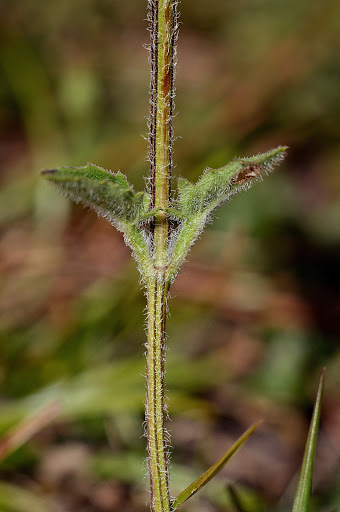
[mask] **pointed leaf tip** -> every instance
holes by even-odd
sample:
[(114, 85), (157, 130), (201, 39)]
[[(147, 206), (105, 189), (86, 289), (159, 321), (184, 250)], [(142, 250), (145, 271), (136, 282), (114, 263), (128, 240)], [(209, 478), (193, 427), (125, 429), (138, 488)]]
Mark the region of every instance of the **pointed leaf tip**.
[(309, 431), (304, 453), (299, 480), (296, 493), (292, 512), (308, 512), (311, 493), (313, 472), (314, 459), (317, 441), (319, 426), (321, 411), (321, 406), (324, 383), (324, 378), (326, 369), (324, 366), (321, 371), (318, 389)]
[(263, 422), (262, 418), (249, 427), (244, 433), (218, 461), (213, 465), (173, 500), (172, 503), (171, 510), (173, 511), (179, 507), (183, 503), (196, 493), (221, 471), (226, 464), (232, 457), (246, 442), (254, 432)]
[[(272, 171), (274, 167), (283, 161), (286, 155), (287, 146), (280, 146), (265, 153), (256, 155), (256, 156), (237, 159), (234, 161), (241, 164), (240, 170), (232, 177), (231, 182), (232, 186), (236, 186), (243, 185), (250, 186), (253, 182)], [(236, 193), (240, 188), (235, 188)]]

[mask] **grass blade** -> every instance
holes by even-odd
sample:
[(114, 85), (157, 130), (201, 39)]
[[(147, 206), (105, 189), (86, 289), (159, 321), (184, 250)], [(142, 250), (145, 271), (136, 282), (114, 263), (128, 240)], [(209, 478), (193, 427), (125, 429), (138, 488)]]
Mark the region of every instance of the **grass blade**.
[(324, 385), (324, 380), (325, 368), (323, 368), (321, 373), (318, 390), (308, 436), (307, 440), (297, 489), (292, 512), (307, 512), (308, 510), (311, 492), (313, 471), (313, 465), (318, 433), (321, 407), (322, 396)]
[(184, 502), (196, 493), (203, 487), (215, 476), (220, 472), (225, 465), (232, 457), (245, 443), (248, 439), (259, 426), (262, 422), (262, 420), (259, 420), (249, 427), (246, 431), (232, 446), (221, 458), (189, 486), (176, 497), (172, 502), (172, 508), (173, 512), (176, 509)]
[(52, 402), (44, 407), (44, 408), (31, 417), (22, 421), (19, 425), (15, 426), (5, 437), (0, 440), (0, 461), (6, 458), (11, 453), (17, 449), (52, 422), (60, 412), (60, 405), (56, 402)]

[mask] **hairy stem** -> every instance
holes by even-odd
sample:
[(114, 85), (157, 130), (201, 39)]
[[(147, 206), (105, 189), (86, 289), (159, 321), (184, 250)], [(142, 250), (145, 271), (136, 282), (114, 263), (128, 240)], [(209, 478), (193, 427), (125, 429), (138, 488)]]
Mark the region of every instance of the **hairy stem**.
[(164, 352), (166, 305), (169, 283), (166, 279), (166, 269), (168, 261), (169, 223), (165, 210), (169, 205), (171, 189), (172, 151), (173, 134), (172, 129), (174, 86), (175, 42), (176, 38), (176, 0), (149, 0), (150, 13), (151, 51), (151, 107), (149, 124), (150, 132), (149, 148), (150, 154), (150, 178), (151, 208), (156, 210), (154, 223), (152, 227), (153, 262), (153, 272), (147, 283), (148, 315), (147, 346), (147, 396), (146, 411), (149, 463), (151, 496), (153, 512), (170, 512), (170, 502), (166, 447), (166, 434), (164, 424), (165, 413), (164, 394)]
[(165, 281), (162, 271), (154, 279), (150, 279), (147, 290), (148, 310), (147, 373), (147, 392), (146, 409), (150, 483), (152, 506), (153, 512), (170, 512), (170, 503), (166, 445), (166, 433), (164, 423), (165, 412), (164, 395), (164, 346), (166, 311), (166, 298), (168, 291), (168, 285)]
[(151, 44), (151, 101), (150, 124), (150, 182), (151, 186), (152, 208), (161, 208), (156, 215), (153, 237), (154, 249), (154, 258), (155, 264), (158, 268), (166, 265), (168, 236), (168, 223), (164, 209), (168, 207), (171, 188), (172, 156), (173, 131), (172, 125), (174, 94), (174, 71), (176, 28), (176, 2), (172, 0), (150, 0)]

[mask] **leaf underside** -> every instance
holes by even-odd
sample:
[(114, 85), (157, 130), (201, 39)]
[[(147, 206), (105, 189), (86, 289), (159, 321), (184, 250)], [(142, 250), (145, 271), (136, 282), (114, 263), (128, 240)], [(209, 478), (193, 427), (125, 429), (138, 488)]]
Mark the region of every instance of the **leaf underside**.
[(262, 420), (256, 422), (250, 427), (246, 431), (232, 446), (221, 458), (181, 493), (172, 501), (172, 511), (178, 508), (178, 507), (196, 493), (221, 471), (226, 464), (245, 443), (262, 422)]
[(309, 431), (304, 453), (299, 480), (296, 493), (292, 512), (308, 512), (312, 486), (313, 466), (318, 434), (320, 418), (321, 406), (324, 383), (325, 368), (323, 368), (321, 374), (318, 389)]

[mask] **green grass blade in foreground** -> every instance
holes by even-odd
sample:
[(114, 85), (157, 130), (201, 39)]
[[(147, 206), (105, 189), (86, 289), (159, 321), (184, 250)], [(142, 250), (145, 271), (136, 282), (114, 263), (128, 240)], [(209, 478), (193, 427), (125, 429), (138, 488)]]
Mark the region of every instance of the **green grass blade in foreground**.
[(248, 439), (259, 426), (262, 422), (262, 420), (259, 420), (249, 427), (246, 431), (232, 446), (221, 458), (188, 487), (175, 498), (172, 502), (172, 510), (176, 509), (184, 502), (196, 493), (203, 487), (215, 476), (222, 470), (225, 465), (232, 457), (245, 443)]
[(325, 368), (323, 368), (321, 373), (318, 390), (308, 436), (305, 449), (299, 480), (292, 512), (307, 512), (308, 510), (311, 492), (313, 471), (314, 458), (317, 440), (320, 416), (322, 396), (324, 385), (324, 380)]

